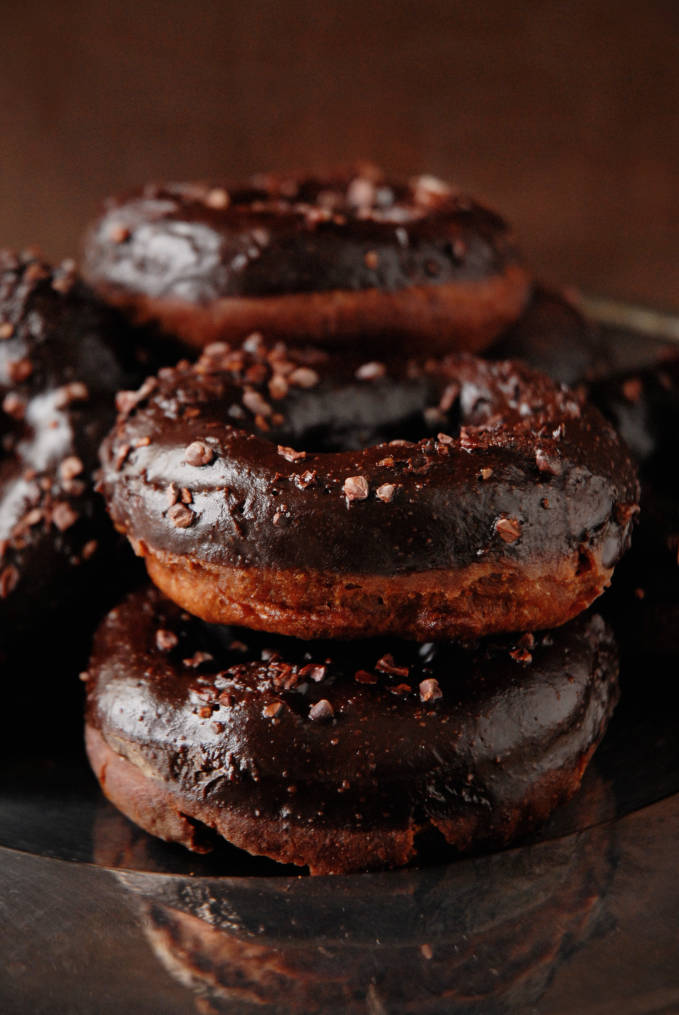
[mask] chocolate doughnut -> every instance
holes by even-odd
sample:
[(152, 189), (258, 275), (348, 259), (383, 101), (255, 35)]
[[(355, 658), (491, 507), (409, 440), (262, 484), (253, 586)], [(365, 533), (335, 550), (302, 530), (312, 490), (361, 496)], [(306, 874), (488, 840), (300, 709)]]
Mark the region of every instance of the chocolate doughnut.
[(206, 625), (182, 612), (151, 588), (131, 596), (109, 614), (97, 633), (88, 672), (86, 741), (90, 762), (106, 796), (131, 819), (153, 834), (200, 852), (211, 849), (216, 833), (249, 852), (308, 867), (312, 873), (334, 873), (402, 865), (415, 854), (417, 834), (435, 828), (456, 848), (503, 843), (537, 825), (576, 790), (617, 698), (616, 657), (610, 633), (598, 616), (585, 616), (554, 632), (484, 643), (469, 651), (452, 644), (418, 646), (408, 642), (308, 643)]
[(606, 372), (608, 359), (602, 336), (597, 326), (585, 318), (571, 301), (562, 293), (542, 285), (536, 285), (529, 302), (519, 319), (506, 330), (485, 353), (490, 359), (519, 359), (547, 374), (559, 383), (574, 385)]
[(7, 646), (21, 630), (44, 630), (46, 625), (69, 610), (73, 622), (78, 609), (91, 604), (115, 584), (109, 576), (105, 582), (99, 569), (107, 551), (120, 544), (93, 489), (92, 472), (98, 465), (98, 445), (114, 419), (114, 391), (141, 378), (120, 342), (126, 331), (117, 315), (97, 303), (76, 278), (70, 263), (51, 269), (33, 256), (0, 252), (0, 644)]
[(607, 378), (592, 387), (591, 397), (614, 424), (638, 463), (642, 481), (639, 523), (631, 551), (616, 577), (607, 605), (610, 618), (626, 650), (648, 654), (673, 655), (679, 651), (679, 481), (673, 467), (679, 450), (679, 356), (659, 346), (655, 361), (640, 369), (622, 372)]
[(152, 322), (196, 348), (217, 340), (238, 341), (259, 328), (270, 338), (329, 346), (373, 342), (393, 349), (394, 342), (416, 343), (424, 351), (478, 350), (486, 345), (520, 314), (529, 292), (529, 281), (501, 217), (432, 177), (420, 177), (407, 185), (390, 182), (373, 172), (320, 179), (265, 176), (233, 189), (200, 183), (153, 185), (110, 201), (85, 236), (83, 274), (103, 298), (127, 311), (137, 322)]
[(303, 637), (357, 637), (388, 633), (422, 640), (551, 627), (568, 621), (600, 595), (628, 541), (638, 497), (637, 477), (626, 453), (599, 413), (530, 368), (505, 362), (491, 364), (464, 354), (426, 362), (363, 362), (346, 354), (315, 353), (313, 359), (282, 347), (269, 351), (255, 341), (239, 351), (213, 345), (196, 365), (164, 370), (135, 394), (122, 394), (118, 425), (102, 447), (103, 487), (114, 522), (145, 560), (151, 578), (170, 598), (208, 622), (237, 624)]

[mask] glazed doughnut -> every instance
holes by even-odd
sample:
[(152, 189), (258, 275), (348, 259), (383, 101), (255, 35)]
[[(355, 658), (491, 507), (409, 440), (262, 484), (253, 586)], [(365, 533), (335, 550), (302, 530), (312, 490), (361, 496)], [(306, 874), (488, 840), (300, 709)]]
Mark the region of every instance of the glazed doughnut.
[(268, 338), (327, 346), (374, 342), (393, 350), (394, 342), (416, 343), (419, 351), (477, 350), (489, 344), (521, 312), (529, 292), (528, 274), (520, 261), (501, 217), (432, 177), (420, 177), (407, 185), (390, 182), (372, 172), (319, 179), (264, 176), (236, 189), (198, 183), (154, 185), (110, 201), (85, 236), (83, 275), (104, 299), (124, 309), (136, 321), (153, 322), (197, 349), (216, 340), (240, 341), (252, 331), (261, 329)]
[(88, 671), (86, 741), (90, 762), (106, 796), (125, 814), (150, 833), (200, 852), (211, 849), (216, 834), (249, 852), (308, 867), (312, 873), (337, 873), (402, 865), (414, 855), (416, 834), (434, 827), (456, 848), (506, 842), (536, 825), (575, 792), (615, 704), (617, 663), (611, 636), (600, 617), (585, 616), (551, 634), (525, 635), (466, 651), (453, 644), (419, 646), (411, 643), (309, 643), (204, 625), (150, 589), (135, 593), (111, 612), (98, 631)]
[(563, 293), (537, 284), (521, 317), (485, 352), (490, 359), (519, 359), (547, 374), (558, 382), (573, 385), (589, 380), (606, 372), (609, 363), (601, 334), (597, 326), (583, 316), (572, 302)]
[(145, 561), (152, 580), (186, 610), (210, 622), (236, 624), (303, 637), (358, 637), (389, 633), (419, 639), (475, 636), (495, 631), (541, 629), (567, 622), (601, 593), (627, 544), (639, 494), (634, 468), (611, 428), (596, 411), (531, 369), (510, 362), (488, 363), (465, 354), (424, 362), (363, 362), (346, 354), (305, 355), (282, 347), (270, 351), (255, 340), (238, 350), (213, 345), (195, 365), (163, 370), (136, 393), (121, 394), (119, 423), (102, 447), (103, 488), (113, 520)]
[(591, 397), (615, 425), (639, 465), (642, 482), (640, 519), (631, 550), (613, 584), (612, 595), (608, 597), (608, 613), (621, 641), (627, 650), (649, 654), (671, 655), (679, 651), (679, 480), (674, 468), (679, 450), (679, 357), (661, 346), (656, 352), (656, 361), (640, 369), (623, 372), (603, 380), (592, 388)]
[(20, 629), (40, 630), (67, 610), (72, 624), (84, 603), (98, 599), (94, 591), (112, 587), (113, 581), (99, 573), (105, 551), (119, 544), (92, 486), (92, 471), (98, 466), (97, 447), (115, 417), (114, 391), (140, 377), (121, 349), (122, 323), (109, 309), (100, 306), (76, 279), (70, 263), (51, 269), (33, 256), (0, 252), (0, 641), (5, 646)]

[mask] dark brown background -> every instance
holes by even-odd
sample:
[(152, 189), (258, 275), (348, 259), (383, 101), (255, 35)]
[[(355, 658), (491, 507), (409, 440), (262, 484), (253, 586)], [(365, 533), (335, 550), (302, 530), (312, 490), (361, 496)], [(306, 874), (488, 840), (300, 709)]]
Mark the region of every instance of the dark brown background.
[(253, 2), (54, 0), (0, 0), (0, 245), (39, 244), (51, 257), (75, 252), (80, 229), (104, 194), (153, 177), (238, 177), (259, 169), (326, 166), (360, 157), (373, 158), (400, 175), (426, 170), (451, 178), (503, 209), (513, 222), (528, 255), (545, 275), (618, 296), (679, 308), (679, 5), (673, 0), (575, 2), (570, 0), (516, 3), (413, 0), (257, 0)]

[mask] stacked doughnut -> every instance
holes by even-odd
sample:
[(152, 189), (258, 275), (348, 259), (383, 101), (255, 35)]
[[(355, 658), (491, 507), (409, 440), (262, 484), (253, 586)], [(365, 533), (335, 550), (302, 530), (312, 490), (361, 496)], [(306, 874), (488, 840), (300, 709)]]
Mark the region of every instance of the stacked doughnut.
[(457, 848), (505, 842), (533, 827), (576, 791), (616, 703), (617, 663), (612, 637), (600, 617), (584, 612), (603, 590), (628, 543), (639, 496), (635, 469), (613, 430), (580, 396), (520, 362), (481, 360), (471, 353), (507, 341), (546, 343), (536, 320), (574, 322), (556, 296), (531, 293), (531, 283), (500, 217), (430, 177), (399, 186), (366, 172), (322, 181), (266, 178), (231, 192), (220, 186), (151, 187), (109, 204), (86, 238), (84, 275), (104, 299), (202, 352), (197, 361), (164, 368), (137, 391), (118, 394), (118, 422), (102, 446), (102, 488), (111, 517), (145, 562), (153, 585), (134, 593), (110, 614), (98, 632), (89, 669), (86, 737), (89, 757), (106, 796), (148, 832), (200, 851), (212, 848), (219, 835), (245, 850), (325, 874), (405, 865), (432, 831)]
[(143, 378), (134, 354), (132, 335), (121, 317), (100, 303), (76, 276), (73, 261), (52, 268), (31, 251), (20, 255), (0, 250), (0, 656), (48, 651), (52, 656), (56, 642), (62, 655), (69, 654), (88, 627), (83, 621), (111, 602), (113, 562), (120, 559), (120, 543), (94, 490), (93, 473), (98, 467), (98, 446), (115, 419), (114, 397), (117, 390)]

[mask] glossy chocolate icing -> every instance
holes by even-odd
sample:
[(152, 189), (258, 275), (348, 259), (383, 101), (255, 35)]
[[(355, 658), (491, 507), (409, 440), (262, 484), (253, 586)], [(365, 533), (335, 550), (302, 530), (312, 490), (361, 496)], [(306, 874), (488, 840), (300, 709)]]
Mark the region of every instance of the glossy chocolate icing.
[(673, 466), (679, 446), (679, 357), (670, 350), (661, 347), (657, 354), (657, 361), (641, 369), (621, 372), (603, 379), (591, 387), (590, 398), (613, 423), (640, 466), (642, 477), (660, 491), (678, 491), (679, 483)]
[(679, 449), (679, 357), (670, 350), (659, 348), (656, 362), (641, 369), (623, 372), (603, 380), (592, 388), (592, 398), (615, 425), (639, 465), (642, 482), (639, 526), (630, 552), (616, 576), (607, 606), (610, 618), (626, 648), (648, 654), (675, 654), (679, 647), (679, 479), (674, 467)]
[(117, 542), (92, 486), (98, 447), (114, 416), (114, 392), (141, 375), (121, 340), (126, 332), (118, 316), (98, 304), (78, 280), (70, 263), (52, 269), (34, 257), (2, 252), (0, 260), (0, 642), (8, 642), (20, 627), (44, 628), (54, 611), (73, 606), (95, 576), (102, 554)]
[(271, 352), (255, 341), (237, 352), (221, 345), (211, 347), (197, 365), (164, 370), (135, 394), (122, 396), (118, 425), (103, 446), (103, 487), (114, 522), (140, 547), (217, 564), (387, 575), (462, 567), (482, 560), (543, 561), (579, 553), (600, 553), (605, 567), (613, 566), (627, 545), (638, 489), (634, 469), (624, 448), (596, 410), (534, 371), (513, 362), (488, 363), (465, 355), (424, 362), (363, 363), (357, 358), (276, 348)]
[(601, 335), (596, 325), (585, 318), (565, 295), (541, 284), (537, 284), (523, 313), (484, 354), (491, 359), (519, 359), (547, 374), (560, 383), (574, 385), (605, 373), (607, 366), (607, 358)]
[(489, 641), (465, 649), (452, 643), (418, 646), (393, 640), (352, 643), (302, 641), (207, 625), (186, 615), (150, 587), (129, 597), (105, 619), (96, 636), (87, 685), (87, 720), (113, 749), (150, 776), (209, 806), (257, 808), (277, 820), (323, 824), (342, 820), (357, 828), (374, 821), (389, 825), (471, 812), (483, 815), (490, 826), (522, 801), (540, 777), (574, 770), (601, 736), (617, 698), (616, 655), (610, 633), (599, 616), (585, 615), (554, 633)]
[(89, 282), (159, 299), (171, 297), (199, 305), (229, 296), (261, 296), (378, 288), (391, 291), (414, 285), (436, 285), (452, 281), (473, 280), (497, 273), (517, 259), (505, 222), (495, 213), (431, 177), (420, 177), (408, 185), (387, 181), (377, 172), (356, 172), (322, 179), (263, 176), (235, 189), (208, 183), (152, 184), (106, 203), (102, 216), (93, 223), (85, 239), (83, 271)]

